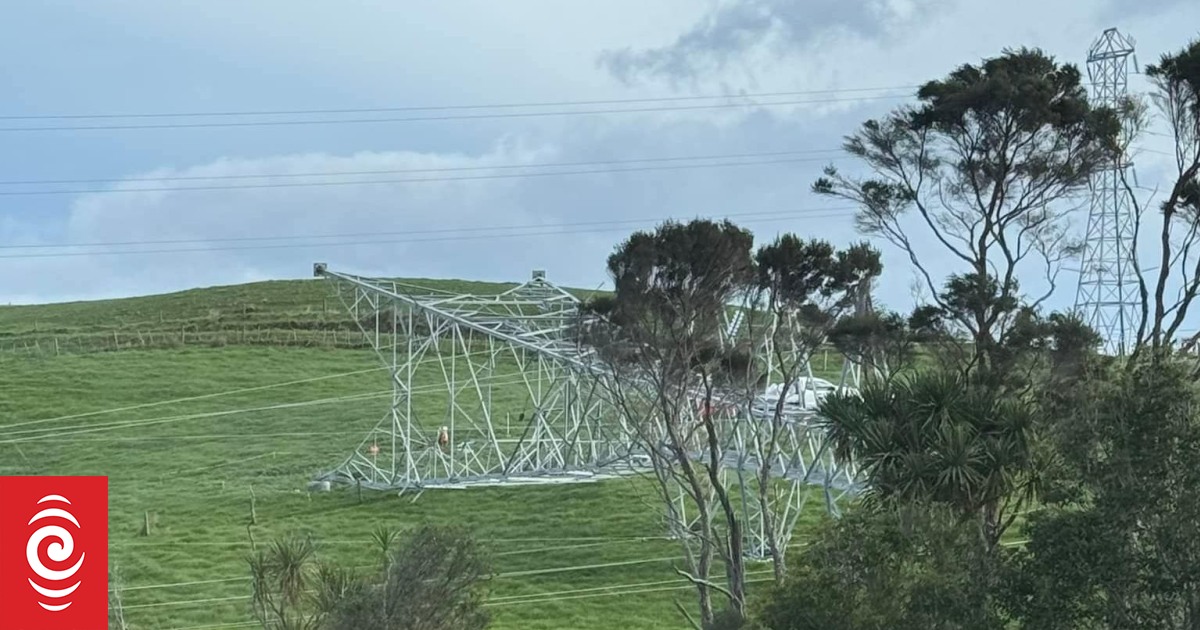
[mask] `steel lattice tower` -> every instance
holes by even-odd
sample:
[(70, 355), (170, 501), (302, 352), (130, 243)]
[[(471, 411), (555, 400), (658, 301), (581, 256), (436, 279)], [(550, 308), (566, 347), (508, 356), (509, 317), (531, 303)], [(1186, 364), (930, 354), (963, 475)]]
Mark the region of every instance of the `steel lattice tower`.
[[(310, 490), (329, 490), (336, 482), (366, 489), (421, 493), (425, 490), (595, 481), (620, 475), (652, 473), (652, 459), (667, 452), (647, 445), (668, 426), (657, 406), (655, 385), (626, 370), (616, 371), (593, 347), (578, 340), (576, 327), (589, 325), (580, 316), (578, 299), (536, 270), (530, 281), (498, 294), (455, 294), (394, 280), (349, 275), (316, 263), (313, 275), (327, 279), (389, 374), (392, 387), (390, 404), (358, 444), (338, 465), (315, 475)], [(843, 368), (840, 383), (814, 377), (801, 331), (771, 316), (769, 333), (748, 331), (759, 318), (737, 306), (724, 323), (728, 343), (755, 344), (764, 363), (782, 359), (801, 368), (788, 388), (768, 377), (763, 384), (688, 393), (675, 413), (679, 427), (699, 427), (702, 415), (713, 414), (720, 453), (719, 466), (728, 486), (738, 488), (738, 506), (744, 517), (744, 550), (750, 558), (768, 557), (767, 522), (773, 523), (778, 543), (786, 548), (805, 507), (821, 505), (830, 513), (863, 489), (856, 465), (836, 459), (828, 436), (816, 418), (816, 406), (829, 392), (854, 392), (847, 382), (858, 377), (857, 369)], [(670, 534), (689, 539), (694, 517), (683, 502), (667, 505), (666, 518)], [(685, 441), (688, 456), (699, 462), (711, 462), (711, 445), (692, 429)], [(681, 482), (670, 473), (662, 481), (684, 492)], [(521, 411), (512, 427), (504, 410)], [(627, 424), (632, 416), (639, 428)]]
[[(1076, 312), (1104, 338), (1106, 350), (1112, 354), (1123, 355), (1133, 342), (1139, 314), (1138, 281), (1133, 258), (1135, 219), (1123, 182), (1130, 165), (1120, 158), (1093, 176), (1090, 183), (1091, 199), (1086, 232), (1085, 249), (1075, 304)], [(1129, 64), (1134, 53), (1134, 41), (1111, 27), (1101, 35), (1090, 48), (1087, 60), (1088, 74), (1092, 87), (1093, 104), (1116, 108), (1127, 95)]]

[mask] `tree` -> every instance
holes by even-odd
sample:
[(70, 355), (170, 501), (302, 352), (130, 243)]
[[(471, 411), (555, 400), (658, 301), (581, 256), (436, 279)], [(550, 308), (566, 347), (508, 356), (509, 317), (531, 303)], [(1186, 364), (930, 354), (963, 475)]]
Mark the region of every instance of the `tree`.
[(315, 589), (316, 576), (314, 569), (316, 546), (311, 538), (292, 536), (273, 541), (266, 550), (259, 550), (247, 559), (251, 571), (252, 591), (251, 604), (254, 615), (265, 630), (314, 630), (320, 626), (326, 611), (315, 607), (311, 592)]
[[(1160, 204), (1162, 222), (1158, 238), (1159, 258), (1152, 297), (1139, 267), (1137, 271), (1142, 307), (1142, 320), (1137, 334), (1135, 356), (1144, 346), (1154, 350), (1170, 347), (1200, 289), (1200, 258), (1196, 251), (1200, 238), (1200, 38), (1176, 52), (1163, 55), (1158, 64), (1147, 66), (1145, 72), (1155, 87), (1151, 99), (1170, 126), (1174, 149), (1175, 179), (1169, 185), (1166, 198)], [(1126, 193), (1138, 210), (1139, 225), (1143, 207), (1132, 184), (1126, 179), (1124, 183)], [(1167, 299), (1167, 290), (1173, 274), (1177, 274), (1179, 283), (1175, 299)], [(1144, 121), (1138, 116), (1132, 119), (1131, 136), (1138, 133)], [(1200, 339), (1199, 332), (1184, 343), (1193, 347)]]
[[(1072, 196), (1086, 189), (1091, 175), (1108, 165), (1116, 147), (1119, 122), (1114, 111), (1091, 106), (1076, 67), (1058, 62), (1038, 50), (1010, 50), (979, 65), (963, 65), (944, 79), (928, 82), (917, 92), (921, 105), (901, 107), (882, 120), (869, 120), (843, 144), (847, 152), (863, 161), (873, 175), (863, 180), (843, 174), (831, 166), (813, 186), (816, 193), (852, 200), (859, 206), (857, 225), (865, 233), (882, 237), (906, 252), (936, 304), (972, 342), (966, 369), (986, 368), (1020, 304), (1036, 307), (1052, 293), (1061, 261), (1078, 251), (1067, 237), (1067, 214)], [(913, 223), (960, 267), (944, 285), (933, 276), (929, 249), (905, 219), (915, 214)], [(1025, 299), (1016, 280), (1026, 268), (1040, 268), (1048, 285), (1045, 293)]]
[[(790, 486), (775, 483), (779, 462), (789, 459), (787, 450), (795, 447), (795, 421), (786, 402), (791, 393), (809, 389), (801, 384), (806, 376), (811, 376), (811, 355), (829, 338), (831, 329), (868, 303), (871, 280), (882, 272), (879, 252), (864, 242), (839, 251), (826, 241), (801, 239), (788, 233), (759, 248), (755, 256), (757, 275), (743, 315), (745, 334), (737, 340), (748, 345), (756, 359), (746, 362), (748, 370), (742, 380), (744, 430), (748, 435), (740, 464), (752, 457), (758, 466), (738, 466), (739, 482), (745, 501), (753, 493), (760, 517), (758, 526), (771, 558), (776, 581), (784, 576), (786, 542), (800, 510), (786, 510)], [(766, 381), (781, 394), (765, 411), (760, 404)], [(743, 479), (747, 468), (755, 469), (753, 488), (748, 488)]]
[(998, 630), (1004, 627), (989, 595), (997, 578), (996, 559), (980, 550), (974, 527), (947, 517), (935, 508), (927, 510), (879, 512), (859, 509), (851, 511), (838, 521), (828, 523), (808, 548), (801, 552), (784, 582), (776, 586), (756, 612), (754, 622), (769, 630)]
[(896, 380), (867, 382), (858, 394), (834, 393), (819, 404), (820, 420), (839, 459), (855, 461), (865, 479), (866, 503), (889, 509), (932, 504), (947, 506), (960, 516), (977, 522), (985, 550), (992, 551), (1022, 508), (1032, 498), (1037, 475), (1032, 445), (1034, 417), (1029, 401), (997, 393), (996, 389), (971, 384), (955, 373), (923, 371)]
[(828, 341), (843, 355), (868, 370), (869, 374), (877, 374), (888, 378), (912, 363), (918, 335), (909, 329), (908, 321), (897, 313), (888, 311), (882, 312), (869, 311), (847, 315), (837, 320), (827, 334)]
[[(731, 223), (696, 220), (686, 224), (666, 222), (652, 233), (636, 232), (618, 246), (608, 260), (608, 270), (614, 282), (615, 294), (607, 322), (620, 322), (592, 335), (592, 339), (607, 341), (600, 350), (609, 368), (602, 379), (629, 430), (649, 459), (660, 496), (684, 548), (685, 577), (697, 587), (701, 624), (710, 625), (715, 615), (710, 590), (722, 590), (739, 616), (744, 604), (744, 575), (741, 522), (722, 476), (723, 447), (713, 414), (696, 413), (716, 406), (718, 382), (722, 379), (721, 332), (728, 305), (753, 279), (752, 234)], [(689, 524), (676, 508), (676, 492), (682, 492), (698, 517)], [(709, 579), (717, 555), (725, 562), (726, 586), (722, 589)], [(719, 531), (714, 522), (719, 512), (726, 527)]]
[(264, 629), (278, 630), (483, 630), (491, 619), (483, 604), (485, 579), (489, 576), (488, 566), (474, 540), (462, 529), (424, 526), (408, 536), (403, 545), (391, 551), (397, 537), (393, 530), (378, 528), (374, 534), (384, 557), (383, 570), (374, 578), (337, 565), (319, 561), (315, 542), (307, 537), (291, 536), (279, 539), (247, 558), (252, 578), (252, 612)]
[(1047, 495), (1047, 507), (1032, 516), (1026, 528), (1027, 544), (1018, 555), (1008, 578), (1008, 609), (1028, 629), (1082, 628), (1179, 630), (1200, 626), (1200, 493), (1200, 397), (1187, 364), (1178, 358), (1145, 356), (1128, 370), (1106, 370), (1076, 384), (1075, 389), (1057, 408), (1055, 446), (1062, 463), (1055, 481), (1061, 491)]
[[(612, 301), (594, 300), (586, 310), (603, 315), (604, 326), (588, 325), (582, 338), (598, 346), (606, 365), (602, 378), (631, 433), (650, 461), (657, 489), (673, 529), (684, 545), (684, 575), (698, 590), (701, 625), (711, 627), (716, 618), (711, 591), (723, 593), (729, 602), (728, 618), (741, 619), (745, 603), (745, 530), (752, 503), (778, 577), (783, 575), (786, 530), (794, 524), (795, 513), (777, 519), (773, 510), (779, 503), (772, 465), (749, 467), (746, 461), (773, 462), (780, 458), (787, 417), (782, 397), (774, 409), (761, 414), (754, 408), (766, 378), (779, 379), (785, 392), (795, 384), (826, 330), (879, 271), (878, 252), (862, 244), (839, 252), (829, 244), (785, 235), (753, 252), (752, 235), (732, 224), (698, 220), (687, 224), (665, 223), (652, 233), (638, 232), (617, 247), (607, 264), (616, 289)], [(726, 461), (726, 449), (737, 424), (749, 434), (734, 463)], [(709, 578), (717, 558), (725, 567), (723, 587)], [(729, 476), (736, 475), (738, 493), (731, 491)]]
[(380, 583), (352, 590), (331, 609), (326, 627), (330, 630), (481, 630), (490, 624), (490, 614), (484, 606), (486, 580), (490, 575), (490, 569), (475, 540), (462, 529), (425, 526), (414, 532), (391, 556)]

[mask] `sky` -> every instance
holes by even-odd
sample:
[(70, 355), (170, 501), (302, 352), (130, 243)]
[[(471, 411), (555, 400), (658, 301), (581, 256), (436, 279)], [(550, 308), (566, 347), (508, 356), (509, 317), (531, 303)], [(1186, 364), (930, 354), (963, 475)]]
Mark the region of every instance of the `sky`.
[[(914, 86), (1015, 46), (1039, 47), (1061, 60), (1082, 65), (1092, 40), (1114, 25), (1137, 40), (1137, 59), (1144, 64), (1200, 35), (1200, 4), (1186, 0), (1007, 0), (746, 0), (466, 1), (400, 3), (381, 0), (299, 3), (282, 0), (92, 0), (81, 2), (46, 0), (12, 6), (0, 26), (0, 84), (6, 97), (0, 119), (0, 304), (40, 303), (129, 296), (261, 280), (311, 277), (312, 262), (360, 275), (520, 281), (539, 268), (560, 285), (604, 287), (606, 257), (623, 238), (667, 218), (728, 217), (768, 242), (784, 231), (845, 245), (860, 239), (846, 205), (811, 194), (810, 186), (826, 163), (852, 169), (837, 147), (862, 122), (911, 100)], [(881, 242), (885, 268), (877, 298), (892, 309), (911, 309), (915, 276), (904, 256)], [(246, 117), (44, 118), (50, 116), (368, 109), (440, 106), (432, 110)], [(1147, 152), (1136, 165), (1140, 185), (1154, 187), (1167, 177), (1165, 157)], [(390, 117), (391, 122), (179, 127), (178, 123), (349, 120)], [(696, 106), (735, 101), (687, 98), (784, 92), (786, 97), (740, 97), (739, 103), (788, 103), (717, 108)], [(1048, 307), (1069, 307), (1074, 299), (1076, 277), (1068, 271)], [(937, 269), (949, 272), (952, 263), (931, 245), (927, 255)], [(663, 98), (680, 100), (580, 105), (570, 103)], [(1145, 90), (1144, 78), (1133, 76), (1130, 89)], [(478, 107), (534, 103), (539, 107)]]

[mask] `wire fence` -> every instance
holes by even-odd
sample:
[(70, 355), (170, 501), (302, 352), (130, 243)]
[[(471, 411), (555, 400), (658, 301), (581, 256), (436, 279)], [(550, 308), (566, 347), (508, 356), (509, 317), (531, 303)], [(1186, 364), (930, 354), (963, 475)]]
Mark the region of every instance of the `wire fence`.
[[(146, 331), (130, 330), (94, 333), (66, 334), (32, 334), (6, 339), (0, 338), (0, 355), (13, 355), (25, 357), (41, 357), (103, 353), (120, 351), (193, 348), (217, 348), (231, 346), (266, 347), (296, 347), (361, 350), (371, 349), (375, 334), (369, 337), (361, 330), (335, 327), (328, 329), (272, 329), (250, 328), (218, 330), (192, 330), (182, 329), (175, 331), (156, 330)], [(813, 354), (813, 368), (823, 374), (840, 367), (841, 355), (826, 346)], [(392, 342), (390, 334), (380, 333), (379, 342), (385, 346)]]
[(174, 331), (119, 331), (58, 335), (29, 335), (8, 339), (0, 339), (0, 354), (11, 354), (25, 356), (52, 356), (111, 352), (124, 350), (169, 349), (189, 347), (260, 346), (287, 347), (310, 347), (348, 349), (366, 349), (371, 347), (370, 341), (361, 331), (334, 329), (323, 330), (245, 329), (194, 332), (184, 329)]

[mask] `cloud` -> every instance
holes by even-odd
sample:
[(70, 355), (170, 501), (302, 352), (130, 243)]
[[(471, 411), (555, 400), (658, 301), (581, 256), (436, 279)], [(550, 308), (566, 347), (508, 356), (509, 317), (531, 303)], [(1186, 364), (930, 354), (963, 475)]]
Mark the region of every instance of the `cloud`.
[[(256, 279), (308, 277), (314, 260), (360, 274), (520, 280), (533, 268), (546, 268), (552, 280), (590, 287), (604, 281), (604, 259), (620, 239), (652, 218), (806, 209), (831, 204), (808, 193), (823, 161), (742, 167), (408, 184), (114, 194), (44, 198), (46, 212), (9, 213), (0, 218), (0, 238), (12, 243), (219, 239), (263, 236), (362, 233), (369, 236), (304, 241), (151, 245), (136, 249), (193, 249), (199, 251), (123, 256), (87, 255), (57, 258), (7, 258), (0, 261), (6, 280), (0, 301), (47, 301), (143, 294)], [(660, 92), (614, 86), (610, 67), (595, 68), (597, 51), (629, 46), (623, 58), (631, 78), (685, 77), (757, 91), (910, 86), (1013, 45), (1041, 45), (1065, 60), (1080, 61), (1101, 28), (1089, 4), (1060, 5), (1033, 0), (984, 3), (949, 0), (869, 0), (843, 5), (827, 0), (724, 0), (705, 14), (707, 3), (665, 2), (628, 19), (639, 5), (625, 0), (623, 5), (597, 4), (578, 15), (567, 7), (534, 20), (502, 10), (476, 15), (466, 29), (490, 55), (463, 55), (458, 42), (426, 27), (397, 39), (394, 22), (380, 21), (364, 36), (358, 28), (340, 56), (321, 55), (308, 44), (342, 18), (326, 12), (303, 15), (304, 29), (290, 21), (285, 37), (263, 40), (251, 19), (213, 48), (229, 59), (255, 58), (280, 77), (296, 65), (297, 83), (265, 81), (256, 73), (242, 79), (270, 87), (270, 103), (311, 103), (314, 85), (327, 86), (330, 99), (315, 105), (493, 102), (658, 96)], [(78, 153), (79, 137), (46, 155), (70, 155), (74, 160), (28, 176), (195, 176), (477, 167), (476, 175), (512, 173), (500, 165), (837, 148), (843, 134), (898, 103), (900, 99), (818, 103), (792, 108), (675, 112), (389, 127), (289, 129), (274, 133), (112, 136), (122, 147)], [(796, 216), (783, 221), (741, 220), (764, 240), (785, 229), (843, 244), (858, 238), (848, 218)], [(1196, 9), (1179, 2), (1172, 17), (1128, 25), (1141, 42), (1182, 42), (1194, 33)], [(191, 28), (204, 17), (190, 11), (168, 20), (160, 13), (184, 11), (174, 5), (129, 18), (186, 43), (210, 33)], [(548, 228), (540, 235), (506, 236), (494, 229), (484, 238), (459, 238), (467, 228), (636, 220), (641, 221), (593, 231)], [(907, 306), (910, 271), (903, 257), (885, 250), (885, 279), (880, 284), (881, 302), (899, 308)], [(442, 9), (409, 24), (449, 24), (461, 10)], [(220, 107), (256, 98), (239, 83)], [(146, 109), (208, 108), (206, 104), (157, 104)], [(19, 161), (43, 148), (13, 146)], [(111, 156), (97, 174), (94, 155)], [(62, 250), (7, 250), (3, 254), (57, 252)], [(179, 168), (148, 170), (167, 161)], [(524, 45), (511, 47), (515, 31)], [(518, 31), (496, 27), (521, 23)]]
[[(638, 119), (582, 121), (571, 128), (505, 138), (479, 153), (388, 151), (341, 154), (315, 152), (259, 157), (229, 157), (181, 168), (163, 168), (135, 174), (114, 188), (125, 190), (160, 185), (130, 180), (145, 177), (242, 178), (172, 182), (167, 185), (186, 187), (359, 180), (478, 177), (493, 179), (282, 188), (96, 193), (78, 196), (52, 234), (23, 223), (0, 222), (0, 231), (10, 243), (146, 243), (141, 245), (63, 249), (25, 249), (6, 253), (74, 255), (0, 260), (9, 282), (0, 290), (0, 302), (104, 298), (265, 279), (308, 277), (313, 261), (362, 275), (522, 280), (535, 268), (546, 269), (551, 279), (573, 286), (596, 286), (605, 280), (604, 261), (614, 245), (633, 230), (652, 227), (659, 219), (729, 214), (767, 239), (780, 230), (796, 230), (842, 242), (854, 237), (849, 218), (762, 215), (823, 207), (829, 203), (809, 196), (807, 188), (831, 153), (790, 156), (801, 161), (745, 166), (619, 172), (522, 178), (509, 175), (547, 170), (509, 168), (514, 165), (832, 149), (839, 140), (818, 117), (796, 118), (783, 111), (763, 110), (713, 116), (649, 116)], [(375, 171), (373, 175), (253, 179), (249, 176)], [(245, 241), (264, 236), (293, 237), (348, 234), (340, 238)], [(639, 165), (617, 165), (554, 170), (621, 169)], [(377, 173), (414, 169), (443, 169), (432, 173)], [(132, 250), (155, 253), (112, 255), (97, 252)], [(795, 137), (811, 140), (797, 147)], [(647, 166), (676, 166), (672, 161)]]
[(773, 57), (781, 57), (805, 50), (831, 37), (846, 36), (867, 39), (880, 39), (946, 4), (947, 0), (862, 0), (849, 2), (842, 0), (737, 0), (715, 8), (668, 46), (639, 50), (628, 48), (604, 51), (599, 62), (620, 80), (630, 84), (642, 78), (662, 78), (674, 83), (693, 81), (703, 74), (720, 70), (750, 54), (764, 52)]
[[(43, 299), (74, 297), (97, 298), (278, 277), (303, 277), (317, 257), (367, 273), (479, 275), (479, 271), (457, 263), (453, 252), (468, 247), (435, 238), (458, 234), (453, 230), (499, 224), (536, 224), (544, 220), (519, 206), (513, 196), (518, 180), (496, 179), (472, 183), (438, 182), (376, 185), (89, 194), (80, 197), (72, 204), (58, 243), (146, 243), (142, 245), (73, 249), (31, 250), (36, 254), (69, 252), (72, 256), (7, 260), (5, 267), (27, 267), (33, 285), (41, 284)], [(347, 155), (313, 153), (257, 158), (227, 158), (189, 168), (156, 170), (136, 177), (222, 178), (336, 172), (383, 172), (416, 169), (472, 169), (470, 175), (494, 175), (503, 172), (490, 167), (556, 159), (553, 151), (508, 142), (478, 156), (405, 152), (364, 152)], [(413, 175), (381, 174), (344, 177), (191, 180), (166, 184), (179, 187), (402, 179)], [(35, 290), (16, 282), (5, 289), (9, 300)], [(247, 241), (238, 239), (262, 237), (308, 237), (349, 234), (344, 237)], [(114, 188), (122, 190), (161, 185), (127, 181)], [(153, 252), (133, 255), (94, 254), (114, 251)], [(479, 264), (484, 256), (464, 256)], [(360, 244), (372, 241), (408, 241), (391, 243)], [(234, 239), (223, 242), (196, 242), (216, 239)], [(450, 171), (436, 175), (466, 174)]]

